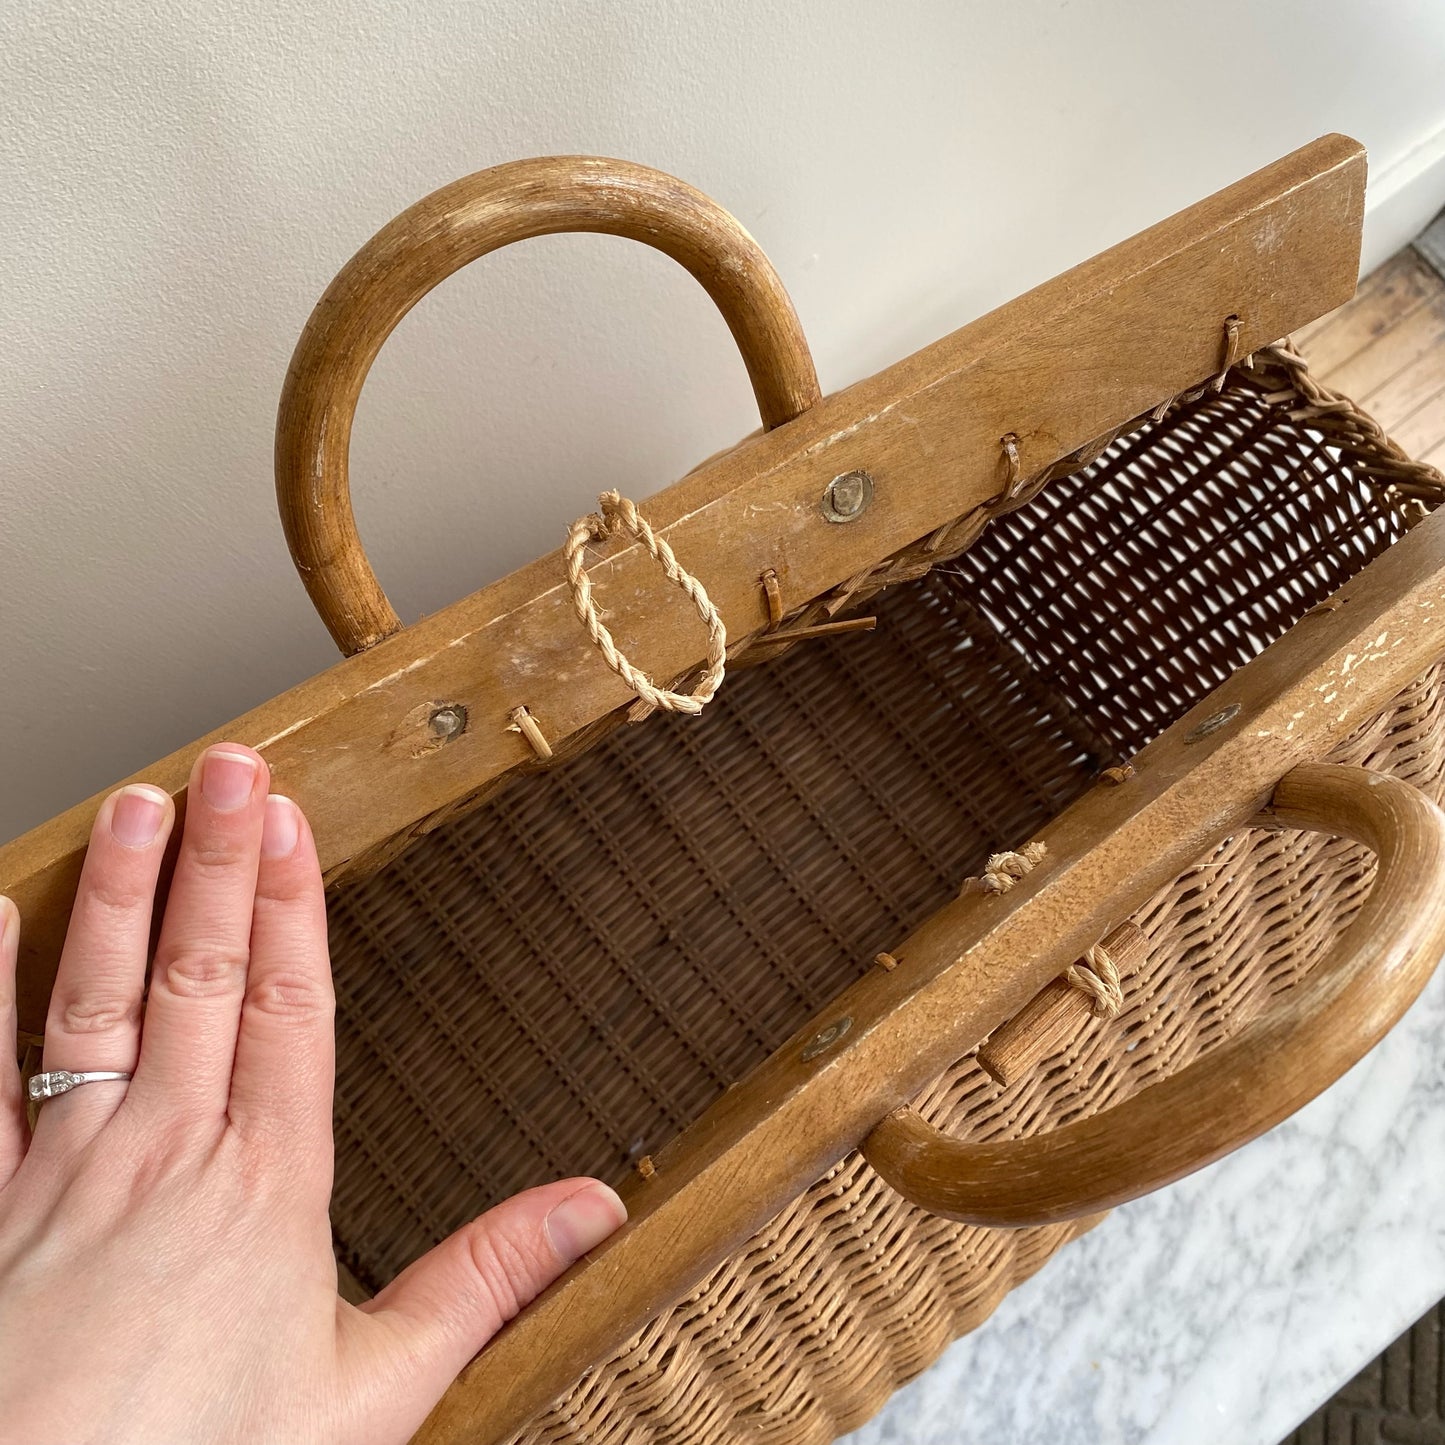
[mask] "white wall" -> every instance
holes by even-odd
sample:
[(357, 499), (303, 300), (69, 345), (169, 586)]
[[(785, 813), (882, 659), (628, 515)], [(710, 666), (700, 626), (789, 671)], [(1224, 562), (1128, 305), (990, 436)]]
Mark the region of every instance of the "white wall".
[[(906, 4), (419, 1), (413, 4), (189, 0), (7, 0), (0, 14), (0, 833), (3, 840), (330, 663), (331, 646), (291, 569), (275, 514), (269, 467), (275, 400), (295, 336), (332, 273), (376, 227), (424, 192), (463, 173), (516, 156), (565, 150), (620, 155), (671, 170), (717, 196), (759, 237), (793, 292), (828, 390), (857, 378), (1322, 132), (1342, 129), (1369, 145), (1375, 182), (1370, 258), (1392, 251), (1445, 195), (1445, 7), (1436, 0), (1195, 0)], [(430, 296), (389, 342), (363, 398), (353, 456), (358, 515), (380, 576), (406, 619), (434, 609), (560, 541), (563, 525), (612, 484), (643, 497), (754, 426), (748, 390), (724, 329), (692, 282), (659, 256), (617, 240), (564, 236), (488, 258)]]

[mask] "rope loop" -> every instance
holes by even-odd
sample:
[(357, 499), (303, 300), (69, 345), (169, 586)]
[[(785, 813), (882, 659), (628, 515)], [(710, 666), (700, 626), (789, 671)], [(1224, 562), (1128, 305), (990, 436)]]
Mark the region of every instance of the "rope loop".
[[(607, 664), (647, 707), (696, 716), (716, 692), (725, 674), (726, 632), (721, 615), (698, 580), (681, 567), (666, 540), (656, 534), (631, 501), (612, 489), (599, 495), (600, 511), (576, 520), (568, 530), (564, 554), (574, 610)], [(643, 545), (669, 579), (688, 597), (708, 631), (705, 671), (690, 695), (658, 687), (619, 651), (592, 598), (591, 583), (586, 570), (585, 549), (589, 542), (603, 540), (620, 532), (632, 536)]]
[(1071, 964), (1065, 972), (1064, 978), (1072, 986), (1091, 996), (1093, 1005), (1092, 1011), (1095, 1017), (1110, 1018), (1117, 1016), (1123, 1005), (1123, 994), (1117, 964), (1101, 943), (1089, 949), (1083, 964)]

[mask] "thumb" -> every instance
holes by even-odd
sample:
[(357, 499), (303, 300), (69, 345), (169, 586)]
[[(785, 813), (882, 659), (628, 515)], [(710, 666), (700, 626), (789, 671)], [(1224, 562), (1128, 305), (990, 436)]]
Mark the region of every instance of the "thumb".
[[(390, 1368), (376, 1373), (394, 1389), (399, 1376), (421, 1419), (465, 1365), (501, 1328), (567, 1268), (613, 1233), (628, 1218), (625, 1206), (613, 1189), (593, 1179), (573, 1178), (525, 1191), (503, 1202), (447, 1238), (405, 1270), (360, 1310), (386, 1328)], [(368, 1362), (368, 1373), (378, 1362), (374, 1355)]]

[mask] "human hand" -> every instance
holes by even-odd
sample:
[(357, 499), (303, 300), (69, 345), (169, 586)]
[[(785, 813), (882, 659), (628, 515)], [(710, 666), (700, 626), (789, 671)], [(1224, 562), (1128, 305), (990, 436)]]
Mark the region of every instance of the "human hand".
[(269, 771), (257, 752), (223, 743), (199, 757), (147, 996), (144, 974), (154, 890), (175, 807), (163, 791), (136, 784), (107, 797), (96, 819), (50, 1004), (45, 1069), (133, 1071), (132, 1081), (89, 1082), (44, 1103), (30, 1138), (16, 1065), (14, 988), (20, 922), (9, 899), (0, 899), (0, 1016), (9, 1042), (0, 1072), (0, 1431), (36, 1445), (100, 1442), (384, 1445), (407, 1440), (466, 1361), (544, 1286), (625, 1220), (621, 1200), (596, 1180), (570, 1179), (523, 1192), (452, 1235), (360, 1308), (339, 1300), (327, 1210), (332, 1181), (333, 998), (319, 863), (309, 826), (294, 802), (268, 795)]

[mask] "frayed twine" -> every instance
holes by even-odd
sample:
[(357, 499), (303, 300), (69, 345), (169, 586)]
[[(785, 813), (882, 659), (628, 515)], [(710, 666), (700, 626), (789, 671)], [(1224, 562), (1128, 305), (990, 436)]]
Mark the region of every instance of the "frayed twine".
[(1046, 856), (1047, 848), (1042, 841), (1031, 841), (1017, 851), (1005, 851), (988, 857), (982, 876), (966, 879), (960, 893), (975, 891), (993, 895), (1006, 893), (1014, 887), (1017, 881), (1027, 875)]

